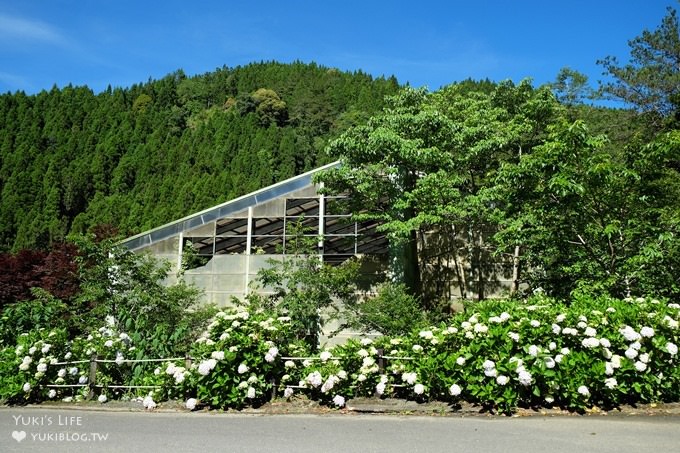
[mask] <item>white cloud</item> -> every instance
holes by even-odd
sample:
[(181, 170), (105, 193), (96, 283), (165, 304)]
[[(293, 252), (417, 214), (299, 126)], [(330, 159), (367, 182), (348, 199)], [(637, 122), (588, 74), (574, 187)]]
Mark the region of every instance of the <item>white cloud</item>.
[(11, 39), (39, 41), (60, 45), (66, 44), (66, 40), (59, 32), (59, 31), (50, 25), (41, 21), (31, 20), (0, 14), (0, 36)]

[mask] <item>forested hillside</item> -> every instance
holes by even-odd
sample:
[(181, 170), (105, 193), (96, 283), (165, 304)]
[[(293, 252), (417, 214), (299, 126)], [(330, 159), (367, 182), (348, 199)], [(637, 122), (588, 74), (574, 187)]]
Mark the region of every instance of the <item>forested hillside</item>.
[(300, 173), (333, 159), (322, 152), (329, 139), (365, 120), (383, 107), (384, 95), (393, 94), (400, 88), (395, 78), (376, 78), (361, 72), (347, 73), (314, 64), (263, 62), (235, 68), (224, 67), (203, 75), (188, 77), (181, 71), (128, 88), (110, 88), (99, 94), (86, 87), (56, 88), (29, 96), (22, 92), (0, 95), (0, 251), (47, 247), (72, 232), (83, 232), (97, 225), (109, 224), (123, 234), (136, 233)]

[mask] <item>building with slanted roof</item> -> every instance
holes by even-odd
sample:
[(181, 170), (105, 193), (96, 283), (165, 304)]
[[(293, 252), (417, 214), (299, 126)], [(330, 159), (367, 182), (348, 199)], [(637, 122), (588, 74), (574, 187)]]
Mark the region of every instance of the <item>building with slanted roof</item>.
[(377, 221), (354, 222), (351, 218), (351, 214), (343, 210), (342, 198), (318, 194), (320, 185), (313, 182), (314, 175), (340, 165), (338, 161), (319, 168), (126, 239), (121, 244), (134, 252), (147, 252), (161, 259), (170, 260), (177, 272), (184, 262), (184, 280), (204, 290), (206, 302), (221, 306), (230, 305), (231, 297), (243, 298), (251, 289), (250, 283), (261, 269), (267, 266), (270, 259), (280, 259), (287, 253), (287, 240), (292, 239), (293, 225), (303, 225), (306, 235), (319, 238), (318, 253), (325, 263), (337, 264), (357, 255), (387, 256), (388, 245), (386, 236), (376, 230)]

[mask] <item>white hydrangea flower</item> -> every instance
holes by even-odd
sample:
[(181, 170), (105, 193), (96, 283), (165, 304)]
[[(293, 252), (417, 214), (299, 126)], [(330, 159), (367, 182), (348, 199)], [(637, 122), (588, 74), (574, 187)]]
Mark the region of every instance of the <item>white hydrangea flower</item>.
[(533, 378), (530, 372), (529, 372), (524, 369), (523, 369), (518, 372), (518, 380), (522, 386), (528, 386), (532, 384)]
[(314, 371), (307, 376), (306, 381), (315, 388), (320, 386), (322, 383), (322, 378), (321, 374), (317, 371)]
[(549, 344), (548, 348), (550, 351), (554, 351), (557, 347), (557, 344), (553, 341), (552, 340)]
[(248, 388), (249, 384), (247, 381), (241, 381), (238, 385), (237, 387), (240, 389), (244, 389)]
[(337, 376), (339, 379), (343, 379), (343, 380), (347, 378), (347, 372), (344, 370), (339, 370), (337, 374)]
[(67, 370), (64, 368), (60, 368), (62, 369), (59, 369), (57, 375), (59, 376), (57, 377), (64, 378), (66, 376)]
[(544, 399), (547, 404), (552, 404), (554, 401), (554, 397), (550, 395), (549, 395), (544, 398)]
[(357, 351), (357, 354), (361, 357), (367, 357), (369, 356), (369, 352), (365, 349), (361, 349)]
[(649, 362), (649, 354), (647, 353), (643, 353), (642, 355), (641, 353), (638, 359), (638, 360), (646, 364), (647, 363)]
[(50, 389), (48, 393), (48, 398), (53, 399), (56, 397), (56, 390), (54, 389)]
[(614, 354), (611, 358), (611, 364), (614, 369), (617, 369), (621, 367), (621, 357), (618, 355)]
[(117, 351), (116, 355), (115, 362), (118, 366), (121, 366), (125, 361), (125, 359), (123, 355), (120, 351)]
[(81, 376), (80, 375), (78, 383), (82, 385), (87, 383), (88, 381), (88, 377), (86, 376)]
[(386, 389), (386, 382), (380, 381), (376, 386), (375, 390), (376, 394), (380, 396), (383, 395)]
[(488, 369), (495, 369), (495, 362), (487, 359), (482, 365), (483, 369), (487, 370)]
[(581, 321), (577, 323), (577, 327), (581, 329), (586, 329), (588, 327), (586, 322), (585, 321)]
[(284, 362), (284, 367), (287, 368), (295, 368), (296, 366), (295, 362), (291, 360), (288, 360)]
[(606, 338), (600, 338), (599, 342), (602, 347), (606, 348), (610, 348), (611, 346), (611, 342)]
[(554, 359), (555, 362), (559, 364), (560, 363), (561, 363), (563, 358), (563, 354), (557, 354)]
[(503, 375), (500, 375), (496, 377), (496, 381), (499, 385), (504, 386), (509, 382), (509, 378), (507, 376)]
[(247, 398), (250, 399), (254, 399), (256, 396), (256, 389), (252, 387), (248, 387), (247, 392)]
[(429, 340), (433, 338), (433, 332), (430, 330), (423, 330), (425, 331), (420, 331), (419, 334), (420, 337), (426, 340)]
[(514, 332), (509, 332), (508, 335), (513, 341), (518, 342), (520, 339), (520, 337), (518, 333)]
[(43, 354), (47, 354), (51, 348), (51, 345), (46, 343), (47, 344), (44, 344), (41, 350), (41, 351)]
[(113, 346), (113, 341), (111, 340), (107, 340), (104, 344), (104, 346), (109, 348)]
[(153, 399), (150, 395), (146, 396), (143, 400), (143, 405), (146, 409), (151, 410), (155, 409), (157, 406), (156, 402)]
[(98, 402), (101, 403), (105, 403), (107, 400), (107, 396), (104, 394), (100, 394), (98, 398)]
[(632, 360), (636, 358), (638, 354), (638, 352), (636, 349), (632, 348), (628, 348), (624, 353), (627, 358)]
[(624, 336), (624, 337), (627, 341), (631, 342), (639, 340), (641, 337), (641, 335), (635, 331), (632, 327), (626, 325), (618, 331)]
[(373, 343), (373, 340), (369, 338), (362, 338), (360, 341), (360, 342), (363, 346), (367, 346)]
[(667, 351), (671, 356), (675, 356), (678, 352), (678, 346), (675, 344), (671, 342), (667, 342), (665, 347)]
[(294, 390), (290, 387), (286, 387), (286, 388), (284, 391), (284, 396), (285, 398), (289, 398), (294, 394)]
[(605, 365), (605, 374), (608, 376), (610, 376), (614, 374), (614, 369), (611, 363), (612, 362), (606, 362)]
[(458, 333), (458, 329), (455, 327), (451, 326), (447, 328), (446, 332), (449, 334), (456, 334)]
[(363, 374), (359, 374), (357, 378), (358, 383), (359, 382), (362, 382), (366, 380), (368, 378)]
[(237, 371), (239, 374), (243, 374), (249, 371), (249, 367), (246, 364), (242, 363), (238, 366)]
[(402, 373), (402, 380), (410, 385), (413, 385), (417, 380), (417, 373), (413, 372)]
[(539, 353), (539, 349), (538, 346), (534, 345), (530, 345), (528, 349), (528, 354), (533, 357), (537, 357)]
[(470, 322), (466, 321), (465, 321), (461, 323), (461, 328), (466, 331), (470, 330), (472, 328), (472, 324)]
[(589, 388), (583, 385), (578, 387), (577, 392), (582, 395), (586, 397), (590, 396), (590, 393)]
[(422, 395), (424, 393), (425, 389), (425, 387), (421, 384), (419, 383), (415, 385), (413, 389), (414, 393), (418, 395)]
[(219, 351), (213, 351), (211, 354), (211, 358), (212, 358), (219, 361), (224, 360), (225, 354), (225, 352), (221, 350)]
[(566, 314), (559, 314), (558, 316), (557, 314), (556, 321), (558, 323), (563, 323), (566, 318)]
[(336, 406), (341, 407), (345, 406), (345, 399), (343, 396), (339, 395), (335, 395), (333, 399), (333, 402)]
[(325, 362), (329, 360), (332, 356), (331, 352), (325, 350), (320, 353), (319, 357), (322, 362)]
[(560, 350), (560, 351), (562, 355), (568, 355), (570, 353), (570, 349), (566, 347), (565, 347)]
[(641, 328), (640, 333), (641, 336), (646, 338), (650, 338), (654, 336), (655, 332), (654, 331), (651, 327), (647, 326), (645, 326)]
[(497, 375), (497, 371), (495, 368), (491, 368), (489, 369), (484, 369), (484, 372), (485, 376), (490, 377), (496, 377)]
[(589, 337), (594, 337), (598, 334), (597, 333), (596, 329), (593, 328), (589, 326), (585, 328), (584, 334)]
[(638, 372), (644, 372), (647, 368), (647, 364), (643, 362), (639, 361), (636, 361), (634, 366)]
[(540, 321), (536, 320), (531, 320), (530, 323), (531, 327), (537, 328), (538, 327), (541, 325)]
[(449, 391), (450, 395), (454, 396), (458, 396), (461, 394), (462, 390), (460, 386), (456, 384), (453, 384), (449, 389)]
[(461, 366), (465, 365), (466, 361), (465, 357), (461, 356), (459, 356), (456, 360), (457, 365)]
[(415, 344), (417, 345), (413, 345), (412, 350), (415, 352), (421, 352), (423, 351), (423, 347), (421, 345)]
[(502, 322), (508, 321), (511, 317), (511, 315), (510, 314), (506, 312), (502, 312), (500, 315), (500, 318)]
[(69, 374), (73, 376), (79, 373), (79, 371), (77, 367), (71, 367), (69, 370)]
[(39, 363), (37, 367), (37, 371), (41, 373), (45, 373), (47, 370), (47, 364), (45, 363)]
[(587, 337), (582, 340), (582, 345), (587, 348), (595, 348), (600, 346), (600, 341), (596, 338), (591, 337)]
[(544, 362), (547, 368), (549, 369), (553, 369), (556, 365), (556, 361), (551, 357), (545, 357), (544, 360)]
[(23, 391), (27, 393), (31, 391), (31, 386), (28, 382), (23, 385)]
[(196, 407), (197, 403), (197, 399), (193, 398), (189, 398), (185, 403), (185, 406), (188, 410), (193, 411)]
[(269, 363), (273, 362), (275, 359), (275, 357), (268, 353), (266, 353), (264, 357), (264, 360)]
[(604, 382), (605, 386), (610, 390), (616, 388), (618, 384), (617, 380), (614, 378), (606, 378)]
[(488, 326), (487, 326), (483, 324), (475, 324), (474, 328), (474, 332), (477, 333), (487, 333), (488, 331)]
[(628, 346), (631, 348), (639, 351), (641, 348), (641, 343), (637, 341), (632, 343)]

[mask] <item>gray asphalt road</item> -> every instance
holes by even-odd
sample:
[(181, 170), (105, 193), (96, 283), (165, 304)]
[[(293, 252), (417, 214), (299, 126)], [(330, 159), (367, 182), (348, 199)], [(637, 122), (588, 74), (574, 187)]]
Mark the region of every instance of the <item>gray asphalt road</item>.
[(157, 452), (166, 451), (189, 452), (468, 452), (551, 452), (606, 453), (680, 452), (680, 417), (528, 417), (524, 418), (474, 417), (467, 418), (365, 415), (257, 415), (202, 413), (150, 413), (93, 411), (29, 408), (0, 408), (0, 452), (46, 451), (53, 452), (95, 451), (100, 452)]

